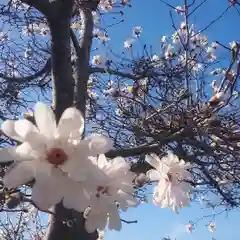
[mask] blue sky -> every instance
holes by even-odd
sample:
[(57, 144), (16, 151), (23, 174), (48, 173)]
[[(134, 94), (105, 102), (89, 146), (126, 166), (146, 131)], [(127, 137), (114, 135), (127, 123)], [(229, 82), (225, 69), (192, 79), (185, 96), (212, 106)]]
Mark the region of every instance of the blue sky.
[[(163, 237), (169, 236), (178, 240), (210, 240), (214, 238), (217, 240), (236, 239), (240, 239), (240, 235), (239, 231), (233, 231), (238, 228), (240, 215), (238, 210), (232, 212), (227, 216), (224, 214), (217, 216), (215, 219), (217, 229), (215, 233), (210, 233), (206, 226), (212, 219), (210, 218), (205, 218), (197, 224), (196, 228), (191, 235), (185, 232), (185, 226), (190, 220), (195, 221), (197, 218), (214, 213), (212, 209), (207, 209), (203, 206), (199, 204), (195, 204), (188, 208), (181, 210), (179, 215), (174, 214), (171, 210), (158, 208), (150, 204), (145, 204), (135, 209), (130, 210), (121, 217), (126, 220), (138, 220), (138, 224), (123, 224), (121, 232), (110, 231), (106, 233), (106, 240), (131, 240), (159, 240)], [(111, 40), (111, 47), (118, 51), (122, 51), (123, 41), (131, 37), (132, 32), (132, 27), (138, 25), (142, 26), (144, 30), (141, 39), (141, 43), (152, 44), (154, 51), (160, 49), (159, 44), (162, 35), (171, 35), (173, 30), (171, 26), (171, 20), (169, 16), (169, 9), (158, 0), (140, 0), (132, 0), (134, 6), (125, 12), (124, 23), (112, 28), (109, 32)], [(240, 34), (237, 28), (240, 18), (239, 14), (235, 9), (231, 9), (225, 15), (204, 33), (212, 41), (217, 40), (224, 44), (228, 45), (231, 40), (240, 41)], [(191, 19), (191, 23), (195, 24), (197, 30), (203, 28), (223, 12), (226, 8), (228, 4), (228, 0), (209, 0), (203, 6)], [(175, 6), (181, 4), (184, 0), (169, 0), (167, 2)], [(177, 24), (182, 18), (176, 17)]]

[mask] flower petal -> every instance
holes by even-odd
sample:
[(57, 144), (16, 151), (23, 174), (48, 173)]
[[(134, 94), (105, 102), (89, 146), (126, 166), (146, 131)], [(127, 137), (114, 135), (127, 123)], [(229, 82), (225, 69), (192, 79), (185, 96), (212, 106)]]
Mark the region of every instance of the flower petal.
[(70, 209), (74, 209), (75, 211), (82, 212), (89, 206), (89, 197), (84, 190), (80, 184), (72, 181), (66, 181), (68, 182), (67, 186), (61, 186), (65, 188), (64, 199), (63, 197), (63, 202), (62, 202), (64, 207)]
[(110, 230), (114, 230), (113, 229), (117, 231), (120, 231), (122, 226), (121, 224), (121, 220), (116, 206), (114, 206), (112, 207), (117, 209), (112, 209), (114, 210), (110, 211), (109, 216), (109, 222), (108, 226)]
[(37, 126), (40, 132), (41, 133), (46, 137), (49, 139), (52, 139), (55, 135), (57, 131), (57, 129), (55, 117), (54, 113), (51, 108), (47, 105), (43, 103), (37, 103), (35, 106), (35, 113), (34, 113)]
[(104, 154), (100, 154), (97, 159), (97, 164), (99, 167), (101, 169), (108, 164), (108, 162)]
[(75, 181), (85, 181), (87, 176), (88, 171), (88, 166), (86, 166), (86, 159), (84, 159), (84, 155), (82, 158), (78, 156), (74, 156), (76, 157), (70, 159), (63, 164), (58, 167), (64, 172), (67, 173), (70, 178)]
[(37, 148), (42, 145), (44, 144), (45, 140), (41, 134), (39, 132), (36, 126), (29, 121), (25, 119), (21, 120), (19, 120), (15, 122), (15, 130), (23, 140), (31, 144), (32, 147)]
[(112, 140), (104, 136), (91, 136), (85, 139), (89, 141), (88, 147), (89, 147), (90, 154), (91, 156), (95, 156), (99, 154), (103, 154), (107, 152), (113, 148), (113, 144)]
[(118, 157), (114, 158), (111, 162), (113, 167), (116, 172), (121, 171), (125, 172), (129, 171), (131, 166), (130, 165), (124, 158), (120, 157)]
[(0, 148), (0, 162), (9, 162), (19, 160), (19, 158), (16, 153), (16, 147), (12, 147), (8, 148)]
[(156, 156), (155, 155), (151, 156), (150, 155), (146, 155), (145, 160), (146, 161), (152, 166), (157, 169), (158, 169), (159, 165), (159, 158)]
[(58, 126), (58, 132), (61, 138), (69, 138), (70, 136), (75, 139), (76, 137), (76, 140), (80, 140), (84, 130), (84, 119), (81, 113), (78, 109), (71, 107), (72, 108), (67, 108), (63, 113), (60, 119)]
[(55, 168), (51, 176), (41, 180), (36, 180), (32, 190), (32, 199), (39, 208), (45, 210), (60, 202), (62, 200), (63, 196), (63, 192), (62, 187), (63, 177), (58, 169)]
[(120, 189), (118, 193), (122, 200), (123, 199), (125, 201), (128, 207), (136, 207), (138, 204), (139, 203), (135, 197), (132, 196), (134, 195), (121, 191)]
[(93, 233), (97, 228), (97, 221), (94, 214), (89, 213), (89, 214), (85, 222), (85, 228), (88, 233)]
[(152, 181), (158, 181), (161, 177), (160, 173), (156, 170), (154, 169), (152, 169), (148, 171), (146, 175), (147, 175), (148, 178)]
[(77, 147), (73, 153), (71, 155), (70, 159), (60, 166), (59, 167), (63, 172), (68, 173), (68, 175), (72, 180), (77, 181), (85, 181), (88, 176), (88, 178), (97, 177), (95, 178), (103, 177), (103, 175), (100, 170), (98, 166), (94, 163), (94, 161), (89, 159), (89, 155), (88, 157), (89, 152), (87, 149), (88, 145), (88, 141), (80, 141), (79, 145)]
[(102, 230), (103, 230), (107, 227), (106, 226), (108, 218), (107, 214), (106, 213), (104, 214), (99, 214), (95, 216), (97, 223), (97, 229)]
[(15, 149), (15, 154), (16, 154), (18, 159), (16, 160), (31, 160), (37, 157), (37, 153), (39, 153), (35, 150), (34, 150), (30, 144), (31, 143), (25, 142), (20, 145), (18, 145)]
[(6, 187), (11, 188), (15, 188), (27, 183), (29, 181), (33, 180), (34, 176), (33, 169), (33, 165), (31, 161), (25, 161), (23, 162), (22, 162), (15, 164), (15, 166), (7, 171), (3, 179), (3, 181)]
[(4, 121), (1, 127), (4, 134), (10, 138), (20, 142), (23, 142), (23, 140), (15, 130), (15, 122), (17, 121), (11, 120), (8, 120)]
[[(34, 162), (34, 168), (35, 166), (34, 176), (37, 182), (38, 181), (46, 181), (44, 180), (50, 178), (52, 174), (56, 174), (53, 172), (57, 171), (61, 171), (53, 167), (53, 165), (46, 161), (42, 161), (39, 159), (35, 161)], [(59, 176), (56, 177), (59, 178)]]

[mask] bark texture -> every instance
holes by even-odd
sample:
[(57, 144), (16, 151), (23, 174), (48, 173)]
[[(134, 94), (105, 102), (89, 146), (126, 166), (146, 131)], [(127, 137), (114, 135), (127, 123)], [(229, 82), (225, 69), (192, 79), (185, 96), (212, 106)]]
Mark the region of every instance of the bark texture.
[[(80, 43), (75, 42), (76, 46), (75, 47), (77, 55), (77, 60), (74, 69), (72, 69), (71, 58), (71, 30), (70, 26), (73, 6), (73, 1), (63, 0), (54, 6), (55, 10), (53, 15), (48, 17), (51, 35), (51, 48), (52, 54), (51, 58), (53, 91), (53, 107), (58, 120), (65, 109), (71, 106), (75, 103), (75, 106), (85, 115), (86, 96), (87, 92), (88, 71), (89, 57), (92, 40), (91, 36), (93, 25), (91, 11), (87, 10), (84, 10), (88, 17), (88, 33), (83, 36), (90, 36), (86, 41), (82, 40), (83, 44), (83, 47), (76, 47)], [(83, 214), (72, 210), (66, 209), (60, 203), (54, 207), (54, 212), (55, 214), (50, 217), (50, 224), (46, 238), (48, 240), (96, 240), (98, 237), (98, 233), (88, 234), (85, 229), (84, 224), (84, 219)], [(89, 29), (91, 29), (91, 33), (90, 35)]]

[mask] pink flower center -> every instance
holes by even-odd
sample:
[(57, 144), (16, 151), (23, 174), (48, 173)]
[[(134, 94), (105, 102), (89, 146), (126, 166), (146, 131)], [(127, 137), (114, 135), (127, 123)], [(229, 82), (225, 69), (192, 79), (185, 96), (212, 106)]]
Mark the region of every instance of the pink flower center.
[(100, 198), (100, 194), (104, 194), (109, 196), (110, 195), (109, 192), (109, 187), (107, 186), (97, 186), (96, 191), (97, 189), (97, 192), (96, 197), (99, 198)]
[(47, 153), (47, 160), (52, 164), (56, 166), (63, 164), (68, 158), (67, 154), (65, 153), (63, 149), (59, 148), (51, 148)]
[(173, 178), (172, 174), (169, 172), (168, 174), (167, 172), (167, 177), (169, 177), (165, 180), (168, 182), (172, 182)]

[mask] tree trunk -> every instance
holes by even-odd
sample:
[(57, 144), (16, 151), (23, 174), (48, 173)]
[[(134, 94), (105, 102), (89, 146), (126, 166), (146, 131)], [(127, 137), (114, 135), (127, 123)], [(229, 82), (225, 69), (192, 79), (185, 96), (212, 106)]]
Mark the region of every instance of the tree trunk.
[(72, 30), (71, 35), (72, 41), (74, 46), (77, 58), (74, 67), (74, 73), (73, 75), (75, 84), (74, 93), (74, 103), (76, 107), (77, 108), (81, 111), (85, 118), (86, 105), (87, 97), (88, 97), (87, 90), (87, 85), (89, 78), (89, 70), (88, 72), (89, 65), (90, 53), (92, 42), (93, 21), (93, 17), (90, 9), (86, 8), (82, 8), (82, 15), (84, 19), (84, 26), (83, 33), (81, 37), (80, 44), (78, 41)]
[[(51, 35), (52, 65), (53, 100), (54, 108), (57, 120), (58, 120), (65, 109), (73, 105), (74, 93), (74, 80), (72, 75), (71, 56), (70, 33), (70, 28), (71, 10), (67, 16), (67, 9), (61, 9), (64, 11), (58, 11), (58, 16), (55, 15), (53, 19), (48, 17)], [(50, 216), (50, 224), (46, 238), (48, 240), (96, 240), (98, 236), (97, 232), (90, 234), (87, 233), (84, 226), (84, 219), (83, 214), (72, 210), (66, 209), (60, 203), (53, 208), (55, 215)], [(80, 110), (85, 111), (85, 97), (81, 99)], [(84, 65), (85, 71), (89, 70)], [(85, 86), (82, 90), (83, 91), (87, 90)], [(87, 81), (85, 75), (85, 82)]]
[(71, 56), (70, 33), (70, 20), (66, 17), (60, 17), (51, 21), (49, 23), (51, 35), (51, 44), (52, 74), (53, 96), (53, 106), (55, 110), (56, 117), (58, 120), (65, 109), (73, 105), (74, 81), (72, 75)]
[(48, 231), (47, 240), (95, 240), (99, 237), (97, 232), (90, 234), (86, 232), (84, 225), (85, 220), (82, 213), (77, 212), (72, 210), (65, 209), (62, 205), (63, 204), (58, 204), (57, 206), (56, 204), (54, 211), (56, 215), (55, 216), (51, 216), (50, 221), (50, 226)]

